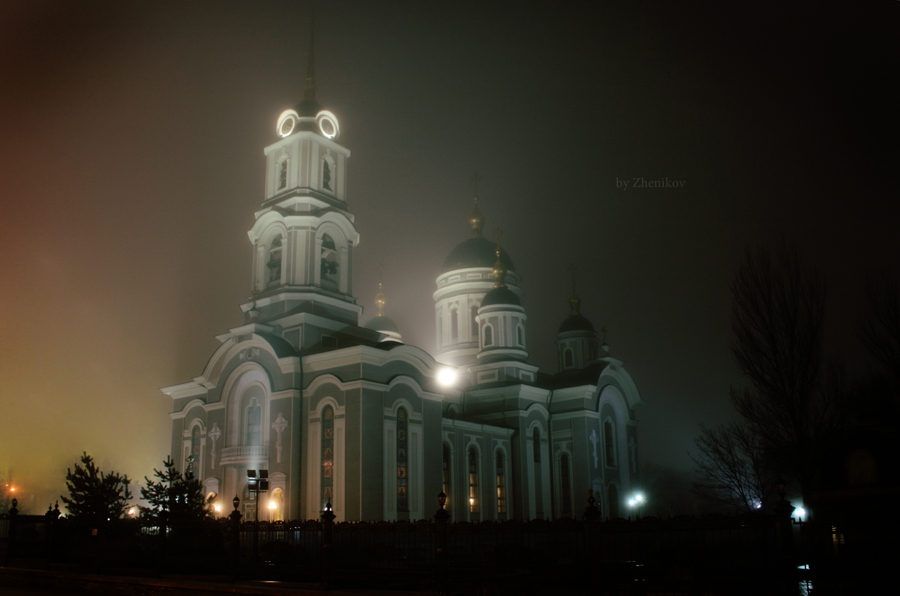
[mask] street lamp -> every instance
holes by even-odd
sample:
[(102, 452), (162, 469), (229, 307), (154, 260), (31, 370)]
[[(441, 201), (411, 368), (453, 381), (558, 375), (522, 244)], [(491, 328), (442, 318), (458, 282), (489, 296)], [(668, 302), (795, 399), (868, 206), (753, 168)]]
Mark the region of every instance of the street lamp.
[(268, 470), (260, 470), (247, 470), (248, 488), (249, 492), (253, 495), (255, 506), (254, 505), (255, 521), (253, 555), (253, 561), (258, 563), (260, 560), (258, 544), (259, 540), (259, 492), (265, 493), (268, 489)]
[(628, 502), (629, 507), (634, 508), (638, 508), (638, 516), (640, 519), (642, 512), (642, 508), (646, 501), (646, 500), (642, 493), (636, 493)]

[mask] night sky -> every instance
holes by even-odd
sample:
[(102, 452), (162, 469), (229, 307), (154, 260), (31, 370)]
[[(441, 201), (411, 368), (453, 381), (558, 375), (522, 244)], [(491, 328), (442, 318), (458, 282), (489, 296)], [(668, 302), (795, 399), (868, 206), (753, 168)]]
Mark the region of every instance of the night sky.
[[(351, 150), (347, 199), (362, 238), (354, 254), (354, 292), (370, 319), (381, 262), (388, 310), (408, 343), (433, 351), (435, 278), (448, 251), (467, 238), (474, 171), (487, 232), (502, 227), (505, 245), (523, 279), (530, 361), (554, 373), (556, 329), (568, 313), (569, 263), (576, 262), (583, 313), (599, 328), (606, 325), (612, 355), (623, 360), (647, 403), (637, 412), (643, 461), (685, 469), (699, 423), (716, 424), (732, 416), (727, 389), (743, 382), (730, 356), (730, 281), (746, 248), (787, 238), (828, 278), (828, 351), (845, 354), (855, 371), (866, 367), (856, 332), (863, 311), (862, 284), (866, 276), (898, 269), (898, 120), (896, 83), (900, 65), (900, 2), (837, 4), (816, 2), (514, 3), (319, 1), (316, 11), (317, 99), (341, 121), (340, 143)], [(11, 467), (33, 514), (63, 489), (64, 472), (85, 449), (103, 465), (141, 480), (168, 455), (171, 401), (158, 389), (197, 377), (218, 344), (214, 336), (243, 322), (238, 306), (249, 296), (251, 248), (247, 235), (264, 195), (264, 147), (276, 141), (276, 117), (300, 101), (309, 44), (309, 2), (37, 2), (0, 3), (0, 452), (0, 471)], [(634, 179), (683, 181), (682, 188), (632, 188)]]

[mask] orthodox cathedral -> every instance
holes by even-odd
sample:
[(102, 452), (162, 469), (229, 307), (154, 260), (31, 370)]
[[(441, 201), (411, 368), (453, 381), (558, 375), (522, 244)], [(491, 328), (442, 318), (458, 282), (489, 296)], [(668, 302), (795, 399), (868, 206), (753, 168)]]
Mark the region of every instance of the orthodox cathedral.
[[(345, 193), (349, 150), (339, 144), (339, 120), (317, 102), (311, 50), (302, 103), (280, 115), (276, 129), (279, 140), (265, 149), (267, 168), (265, 198), (248, 233), (252, 251), (252, 296), (242, 307), (244, 323), (216, 337), (221, 343), (198, 378), (161, 390), (172, 399), (172, 458), (201, 479), (209, 498), (228, 512), (233, 495), (240, 496), (242, 514), (272, 520), (317, 518), (330, 503), (337, 521), (429, 519), (438, 507), (437, 493), (446, 493), (448, 513), (457, 521), (552, 519), (580, 515), (591, 487), (605, 517), (624, 516), (623, 503), (637, 486), (638, 456), (635, 409), (642, 401), (634, 382), (580, 311), (580, 299), (572, 292), (570, 316), (562, 321), (556, 338), (559, 373), (549, 374), (528, 363), (522, 281), (506, 251), (481, 235), (485, 223), (477, 207), (468, 222), (471, 235), (450, 252), (437, 274), (434, 301), (437, 344), (433, 354), (403, 343), (399, 327), (385, 314), (385, 298), (379, 290), (376, 316), (363, 326), (352, 286), (353, 252), (360, 239)], [(247, 470), (268, 470), (269, 490), (257, 496), (249, 490)]]

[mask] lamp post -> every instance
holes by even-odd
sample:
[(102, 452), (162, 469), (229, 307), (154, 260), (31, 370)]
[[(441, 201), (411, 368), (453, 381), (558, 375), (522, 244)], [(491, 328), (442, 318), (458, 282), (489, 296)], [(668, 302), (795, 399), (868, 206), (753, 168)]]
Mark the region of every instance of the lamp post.
[(438, 592), (441, 594), (446, 594), (446, 559), (447, 537), (447, 522), (450, 517), (449, 513), (445, 507), (447, 496), (442, 490), (438, 495), (439, 508), (435, 513), (434, 517), (436, 524), (436, 532), (437, 578)]
[(255, 564), (260, 562), (259, 547), (259, 492), (265, 493), (268, 489), (268, 470), (261, 469), (259, 470), (247, 470), (248, 485), (248, 489), (254, 498), (254, 510), (255, 516), (253, 550), (252, 560)]
[(639, 520), (642, 516), (642, 508), (646, 501), (646, 500), (642, 493), (636, 493), (628, 502), (629, 507), (638, 509), (638, 513), (637, 517)]

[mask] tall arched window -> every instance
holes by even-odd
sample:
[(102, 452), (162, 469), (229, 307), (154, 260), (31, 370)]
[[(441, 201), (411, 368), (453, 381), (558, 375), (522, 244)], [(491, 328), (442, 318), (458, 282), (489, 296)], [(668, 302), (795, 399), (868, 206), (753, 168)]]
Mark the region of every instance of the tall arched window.
[(409, 500), (408, 496), (409, 482), (409, 472), (407, 456), (407, 442), (408, 420), (406, 408), (400, 407), (397, 413), (397, 440), (396, 449), (397, 457), (396, 461), (397, 469), (397, 511), (409, 512)]
[(443, 444), (442, 465), (442, 490), (447, 497), (446, 504), (446, 508), (449, 509), (452, 502), (451, 491), (451, 472), (452, 468), (451, 459), (451, 453), (450, 448), (447, 444)]
[(339, 290), (338, 272), (339, 270), (339, 258), (334, 240), (327, 234), (322, 236), (321, 253), (321, 287), (337, 291)]
[(287, 187), (288, 160), (286, 159), (281, 161), (279, 167), (279, 174), (278, 189), (281, 190)]
[(572, 517), (570, 476), (569, 461), (568, 454), (561, 454), (560, 463), (561, 497), (562, 501), (561, 506), (561, 515), (564, 517)]
[(451, 341), (455, 342), (458, 341), (459, 335), (459, 321), (458, 312), (456, 308), (451, 310)]
[(604, 437), (605, 459), (607, 467), (616, 467), (615, 443), (614, 428), (610, 420), (606, 420), (604, 423)]
[(284, 494), (281, 488), (276, 488), (271, 493), (268, 504), (269, 521), (282, 521), (284, 518)]
[(477, 338), (478, 334), (478, 323), (476, 319), (478, 307), (473, 305), (470, 310), (470, 323), (471, 327), (470, 331), (471, 333), (471, 337), (473, 341)]
[(523, 348), (525, 344), (524, 335), (524, 329), (522, 325), (521, 324), (517, 326), (517, 342), (519, 346), (523, 346)]
[(492, 328), (489, 324), (484, 327), (484, 347), (493, 345)]
[(332, 190), (331, 183), (331, 168), (327, 160), (323, 160), (323, 169), (322, 184), (323, 188), (328, 190)]
[(478, 471), (477, 453), (474, 447), (470, 447), (468, 455), (469, 481), (469, 503), (470, 513), (479, 513)]
[(267, 264), (268, 271), (267, 284), (275, 284), (280, 283), (281, 279), (282, 251), (282, 241), (281, 236), (277, 236), (273, 241), (269, 249), (269, 256)]
[(574, 351), (570, 348), (566, 348), (564, 351), (564, 368), (572, 368), (574, 365)]
[(261, 421), (261, 407), (255, 398), (251, 401), (247, 410), (246, 423), (246, 445), (251, 446), (260, 446), (262, 442), (261, 437), (262, 426)]
[(334, 451), (334, 409), (330, 406), (326, 406), (322, 411), (321, 432), (322, 430), (321, 449), (321, 482), (322, 490), (321, 499), (323, 508), (328, 503), (333, 503)]
[(496, 456), (496, 473), (497, 495), (497, 514), (500, 515), (506, 514), (506, 498), (505, 475), (503, 454), (501, 451), (497, 451)]
[(191, 455), (193, 459), (190, 465), (189, 471), (193, 472), (196, 477), (202, 463), (200, 462), (201, 450), (201, 434), (200, 427), (195, 425), (192, 430), (191, 435)]

